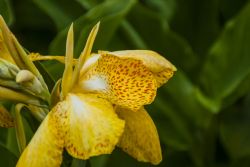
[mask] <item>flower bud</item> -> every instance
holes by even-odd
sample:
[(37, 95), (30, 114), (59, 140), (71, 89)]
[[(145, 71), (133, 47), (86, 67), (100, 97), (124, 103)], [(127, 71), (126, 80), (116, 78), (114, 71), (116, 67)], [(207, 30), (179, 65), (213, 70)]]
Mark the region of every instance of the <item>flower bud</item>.
[(34, 74), (27, 70), (21, 70), (21, 72), (20, 70), (16, 76), (16, 82), (22, 86), (24, 88), (33, 94), (38, 94), (39, 96), (43, 90), (43, 88), (40, 82)]
[(34, 74), (27, 70), (21, 70), (16, 76), (16, 81), (17, 83), (21, 83), (28, 82), (34, 79), (35, 79), (35, 78)]
[(0, 78), (3, 79), (11, 79), (11, 80), (15, 79), (16, 76), (19, 71), (20, 71), (18, 67), (11, 63), (1, 58), (0, 59)]

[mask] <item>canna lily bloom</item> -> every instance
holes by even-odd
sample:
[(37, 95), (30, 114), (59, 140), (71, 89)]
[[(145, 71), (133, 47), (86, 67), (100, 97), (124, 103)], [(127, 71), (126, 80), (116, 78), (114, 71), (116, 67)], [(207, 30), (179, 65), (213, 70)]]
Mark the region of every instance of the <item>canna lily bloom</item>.
[[(91, 54), (91, 49), (99, 27), (99, 23), (92, 29), (85, 47), (77, 62), (73, 60), (73, 25), (69, 30), (66, 45), (66, 54), (65, 58), (55, 57), (55, 59), (61, 60), (65, 60), (65, 68), (60, 87), (56, 84), (54, 92), (58, 92), (61, 87), (60, 93), (51, 93), (56, 95), (52, 95), (52, 99), (58, 99), (52, 109), (43, 121), (27, 147), (22, 154), (17, 165), (19, 167), (41, 167), (45, 166), (58, 167), (62, 161), (62, 155), (64, 147), (69, 154), (76, 158), (84, 159), (103, 154), (110, 154), (116, 145), (121, 148), (130, 155), (140, 161), (157, 164), (162, 160), (161, 149), (159, 139), (155, 125), (143, 106), (152, 103), (156, 95), (157, 88), (168, 81), (172, 76), (176, 69), (171, 63), (161, 56), (153, 51), (141, 50), (120, 51), (114, 52), (101, 51), (96, 54)], [(48, 59), (53, 59), (53, 57), (48, 57)]]

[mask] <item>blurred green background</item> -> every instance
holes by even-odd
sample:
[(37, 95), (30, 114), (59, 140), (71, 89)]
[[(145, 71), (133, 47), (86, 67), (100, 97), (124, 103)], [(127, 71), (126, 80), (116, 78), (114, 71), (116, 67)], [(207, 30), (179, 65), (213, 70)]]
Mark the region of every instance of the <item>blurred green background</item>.
[[(84, 45), (87, 36), (92, 26), (100, 20), (101, 26), (94, 47), (94, 51), (101, 50), (108, 50), (147, 49), (156, 51), (164, 56), (178, 67), (178, 72), (168, 83), (158, 90), (158, 95), (154, 103), (146, 107), (152, 117), (159, 131), (163, 154), (163, 162), (157, 166), (166, 167), (250, 167), (250, 3), (246, 0), (105, 0), (0, 0), (0, 13), (6, 21), (23, 46), (30, 52), (38, 52), (45, 54), (63, 55), (65, 51), (65, 45), (66, 33), (70, 24), (74, 21), (75, 39), (75, 57), (79, 54)], [(89, 161), (72, 160), (65, 152), (63, 166), (80, 167), (148, 167), (153, 165), (138, 162), (124, 153), (120, 149), (116, 149), (113, 154), (91, 158)], [(0, 166), (7, 167), (14, 167), (19, 155), (14, 130), (0, 128)], [(52, 61), (43, 64), (52, 77), (47, 81), (51, 88), (54, 82), (62, 75), (63, 65)], [(39, 124), (35, 120), (30, 122), (31, 116), (26, 114), (25, 118), (29, 118), (26, 123), (28, 139), (32, 136)]]

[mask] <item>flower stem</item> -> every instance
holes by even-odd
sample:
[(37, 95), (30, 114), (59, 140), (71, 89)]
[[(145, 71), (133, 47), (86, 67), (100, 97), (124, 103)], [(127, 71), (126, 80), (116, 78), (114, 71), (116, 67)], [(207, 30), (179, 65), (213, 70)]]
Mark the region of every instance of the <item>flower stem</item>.
[(15, 117), (14, 117), (16, 136), (19, 149), (19, 151), (21, 154), (24, 150), (26, 146), (26, 138), (24, 129), (22, 120), (21, 111), (24, 106), (25, 108), (25, 105), (20, 103), (18, 104), (14, 107), (15, 112), (14, 112)]
[(31, 104), (42, 107), (46, 107), (46, 105), (41, 104), (39, 100), (36, 98), (32, 96), (22, 93), (0, 86), (0, 99), (7, 100), (16, 101), (14, 102), (19, 102), (27, 104)]
[(49, 112), (47, 108), (42, 108), (32, 105), (27, 105), (26, 107), (28, 108), (30, 112), (38, 121), (42, 122), (48, 113)]

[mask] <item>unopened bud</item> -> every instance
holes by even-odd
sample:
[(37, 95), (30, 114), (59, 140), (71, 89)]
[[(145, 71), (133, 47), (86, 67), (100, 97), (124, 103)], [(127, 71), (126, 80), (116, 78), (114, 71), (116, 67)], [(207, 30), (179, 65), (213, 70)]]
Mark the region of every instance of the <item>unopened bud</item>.
[(1, 58), (0, 59), (0, 78), (5, 79), (13, 79), (11, 80), (15, 79), (16, 76), (19, 71), (19, 68), (15, 65)]
[(43, 88), (40, 82), (35, 75), (31, 72), (27, 70), (21, 70), (16, 76), (16, 82), (21, 85), (21, 86), (27, 90), (28, 90), (33, 94), (40, 94), (42, 92)]
[(27, 70), (21, 70), (16, 76), (16, 82), (18, 83), (22, 83), (32, 81), (35, 77), (35, 75), (29, 71)]

